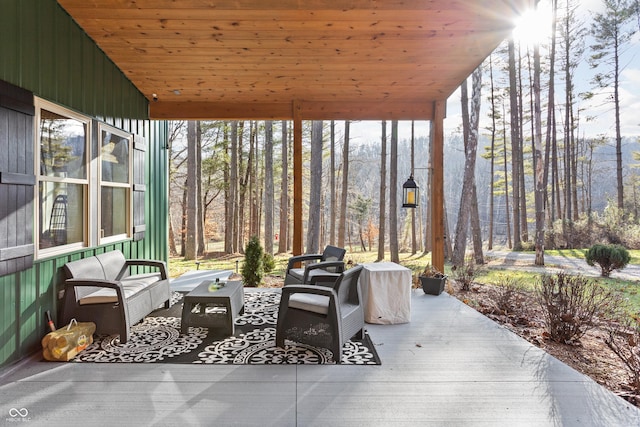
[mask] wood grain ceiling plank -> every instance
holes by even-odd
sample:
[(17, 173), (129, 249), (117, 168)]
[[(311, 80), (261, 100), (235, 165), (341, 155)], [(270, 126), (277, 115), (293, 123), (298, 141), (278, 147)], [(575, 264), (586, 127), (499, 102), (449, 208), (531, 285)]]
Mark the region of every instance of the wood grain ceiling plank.
[(112, 31), (120, 30), (141, 31), (161, 30), (174, 31), (190, 30), (199, 31), (213, 30), (220, 31), (230, 30), (235, 31), (269, 31), (288, 32), (333, 30), (348, 33), (362, 31), (377, 30), (383, 32), (402, 31), (441, 30), (454, 29), (464, 30), (470, 28), (489, 31), (508, 26), (509, 22), (501, 20), (481, 19), (476, 16), (462, 16), (456, 11), (442, 11), (437, 13), (433, 12), (397, 15), (394, 19), (373, 15), (368, 20), (359, 15), (357, 20), (332, 18), (328, 19), (314, 19), (306, 20), (298, 18), (291, 20), (279, 19), (272, 16), (266, 16), (261, 19), (249, 18), (244, 16), (226, 17), (213, 17), (205, 19), (201, 16), (197, 19), (137, 19), (125, 18), (113, 19), (110, 12), (111, 18), (88, 18), (80, 19), (82, 26), (90, 31), (102, 29)]
[(189, 50), (191, 55), (255, 55), (276, 57), (283, 56), (298, 56), (303, 60), (307, 57), (324, 57), (328, 60), (333, 57), (343, 55), (372, 58), (372, 62), (378, 58), (390, 55), (397, 57), (407, 54), (415, 54), (423, 57), (433, 54), (443, 54), (448, 52), (454, 55), (465, 54), (472, 55), (476, 52), (484, 53), (483, 58), (492, 51), (491, 47), (495, 47), (493, 42), (490, 46), (483, 45), (480, 37), (470, 39), (467, 43), (457, 43), (451, 39), (435, 40), (429, 43), (422, 41), (386, 42), (382, 40), (373, 43), (354, 40), (333, 41), (321, 40), (314, 40), (298, 42), (292, 42), (269, 40), (252, 43), (240, 41), (220, 43), (214, 40), (193, 40), (181, 39), (143, 40), (123, 47), (122, 41), (109, 39), (99, 39), (98, 44), (109, 54), (111, 50), (115, 52), (124, 49), (133, 49), (140, 53), (149, 53), (153, 49), (163, 49), (165, 54), (180, 53)]
[(261, 73), (282, 71), (287, 72), (299, 71), (304, 72), (369, 72), (376, 74), (391, 72), (439, 72), (450, 70), (460, 69), (461, 65), (443, 61), (439, 58), (427, 59), (426, 63), (382, 63), (377, 65), (375, 70), (372, 70), (368, 63), (338, 62), (300, 63), (294, 59), (290, 61), (280, 61), (276, 64), (257, 63), (248, 61), (218, 61), (214, 60), (189, 63), (184, 61), (168, 62), (163, 63), (161, 67), (153, 63), (141, 63), (131, 56), (129, 61), (122, 59), (119, 63), (123, 69), (131, 68), (131, 72), (139, 76), (152, 75), (160, 75), (174, 73), (183, 73), (187, 75), (195, 75), (205, 72), (224, 72), (228, 73), (249, 72)]
[(344, 21), (358, 25), (362, 22), (384, 22), (400, 24), (414, 22), (422, 25), (434, 19), (434, 14), (441, 13), (447, 14), (452, 10), (456, 12), (458, 21), (471, 19), (480, 25), (502, 22), (508, 23), (509, 14), (500, 14), (489, 8), (484, 8), (478, 13), (472, 14), (467, 10), (462, 12), (458, 9), (451, 8), (448, 4), (444, 4), (439, 10), (426, 9), (400, 10), (373, 10), (369, 9), (349, 10), (284, 10), (280, 9), (260, 10), (222, 10), (210, 8), (198, 9), (122, 9), (106, 6), (99, 9), (95, 8), (72, 8), (74, 18), (79, 21), (92, 20), (111, 21), (122, 22), (125, 26), (128, 21), (144, 21), (203, 20), (213, 22), (226, 22), (230, 23), (260, 21), (276, 25), (280, 23), (286, 30), (290, 26), (294, 27), (308, 21), (329, 22), (339, 25)]
[(188, 29), (178, 30), (164, 30), (160, 29), (144, 30), (123, 30), (119, 29), (109, 30), (97, 28), (91, 33), (99, 34), (98, 39), (117, 39), (134, 43), (141, 40), (160, 40), (170, 38), (177, 38), (193, 40), (215, 40), (219, 42), (276, 40), (291, 42), (313, 40), (362, 40), (366, 41), (387, 40), (391, 41), (416, 40), (431, 40), (441, 38), (454, 40), (468, 37), (483, 36), (495, 38), (496, 32), (479, 31), (468, 27), (458, 30), (449, 29), (402, 30), (394, 29), (389, 31), (373, 29), (337, 31), (332, 29), (314, 30), (304, 30), (288, 32), (273, 30), (240, 31), (207, 29), (203, 30)]
[(448, 0), (444, 2), (440, 0), (350, 0), (347, 4), (342, 0), (281, 0), (275, 1), (257, 0), (117, 0), (57, 0), (66, 9), (197, 9), (242, 10), (357, 10), (365, 9), (382, 10), (440, 10), (444, 8), (465, 11), (473, 7), (479, 10), (489, 10), (504, 9), (506, 5), (519, 4), (526, 4), (525, 0), (517, 2), (506, 0), (479, 0), (475, 1), (459, 0)]
[[(317, 50), (311, 54), (307, 49), (289, 49), (285, 50), (259, 49), (195, 48), (197, 47), (183, 48), (149, 47), (145, 48), (129, 47), (108, 52), (109, 56), (115, 61), (151, 61), (158, 64), (180, 62), (198, 64), (216, 63), (243, 64), (256, 62), (256, 55), (259, 60), (269, 58), (279, 58), (277, 63), (308, 64), (325, 64), (330, 63), (363, 65), (368, 64), (375, 68), (379, 65), (392, 64), (426, 64), (436, 62), (451, 62), (480, 57), (484, 51), (455, 48), (456, 49), (439, 48), (433, 44), (428, 47), (428, 52), (421, 51), (405, 52), (391, 49), (377, 50), (375, 57), (372, 53), (359, 50), (341, 50), (337, 52), (333, 49)], [(450, 56), (442, 57), (448, 53)]]

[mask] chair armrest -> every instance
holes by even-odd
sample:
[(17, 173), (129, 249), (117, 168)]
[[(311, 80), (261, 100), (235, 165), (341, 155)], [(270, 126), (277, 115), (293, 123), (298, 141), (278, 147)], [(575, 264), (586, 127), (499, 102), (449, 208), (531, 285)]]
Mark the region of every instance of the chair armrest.
[(101, 279), (91, 279), (73, 278), (65, 280), (65, 295), (69, 287), (70, 288), (81, 287), (98, 287), (114, 289), (116, 292), (117, 298), (120, 303), (124, 304), (124, 290), (122, 284), (118, 281), (113, 281)]
[(295, 264), (299, 262), (314, 260), (318, 260), (322, 259), (322, 254), (304, 254), (306, 255), (301, 255), (293, 256), (289, 258), (287, 267), (287, 271), (294, 267)]
[(306, 270), (321, 269), (325, 269), (333, 267), (339, 268), (342, 267), (342, 270), (338, 272), (341, 273), (344, 271), (344, 261), (323, 261), (311, 264), (310, 264), (306, 266)]
[(325, 273), (312, 276), (309, 281), (309, 284), (319, 286), (334, 287), (337, 280), (341, 274), (339, 273), (331, 273), (327, 272)]
[(282, 288), (282, 296), (297, 293), (301, 293), (314, 294), (326, 296), (330, 298), (335, 298), (336, 294), (333, 288), (321, 286), (309, 285), (289, 285)]
[(163, 280), (168, 278), (168, 272), (166, 262), (157, 260), (134, 259), (126, 260), (126, 266), (143, 266), (154, 267), (159, 269)]
[[(329, 268), (335, 267), (338, 275), (344, 271), (344, 261), (321, 261), (323, 262), (314, 263), (306, 266), (305, 271), (303, 277), (303, 283), (309, 283), (311, 279), (309, 276), (312, 270), (316, 270), (318, 269), (325, 270)], [(326, 271), (326, 276), (333, 274), (333, 272)], [(325, 273), (321, 273), (319, 274), (324, 275)], [(316, 276), (316, 274), (313, 275)]]

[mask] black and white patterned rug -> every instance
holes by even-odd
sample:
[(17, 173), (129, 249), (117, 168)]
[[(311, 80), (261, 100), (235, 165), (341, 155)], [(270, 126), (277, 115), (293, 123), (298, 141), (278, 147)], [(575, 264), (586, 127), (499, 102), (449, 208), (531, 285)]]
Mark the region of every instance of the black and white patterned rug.
[[(285, 349), (275, 346), (276, 321), (280, 296), (279, 292), (264, 291), (262, 292), (245, 292), (244, 314), (237, 317), (235, 324), (235, 335), (224, 338), (206, 328), (190, 327), (188, 334), (180, 334), (181, 311), (183, 294), (174, 292), (170, 309), (157, 310), (141, 322), (132, 327), (130, 340), (124, 344), (120, 344), (118, 335), (106, 336), (96, 336), (94, 343), (74, 358), (74, 362), (165, 363), (216, 364), (334, 364), (330, 350), (287, 341)], [(343, 347), (342, 364), (365, 364), (380, 365), (380, 360), (369, 335), (365, 333), (365, 339), (348, 341)]]

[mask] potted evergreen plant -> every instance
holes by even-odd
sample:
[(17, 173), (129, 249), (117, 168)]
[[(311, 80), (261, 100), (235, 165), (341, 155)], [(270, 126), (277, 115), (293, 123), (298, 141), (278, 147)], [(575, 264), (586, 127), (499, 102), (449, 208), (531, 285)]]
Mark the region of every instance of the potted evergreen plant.
[(425, 294), (438, 295), (443, 292), (446, 281), (447, 276), (432, 265), (428, 263), (424, 270), (418, 277), (423, 290)]

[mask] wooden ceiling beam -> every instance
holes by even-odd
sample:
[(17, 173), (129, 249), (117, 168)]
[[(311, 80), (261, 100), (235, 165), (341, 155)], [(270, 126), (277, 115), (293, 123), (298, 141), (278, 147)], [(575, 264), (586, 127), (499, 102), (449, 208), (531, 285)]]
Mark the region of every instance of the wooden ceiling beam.
[[(203, 102), (166, 102), (158, 101), (150, 103), (150, 118), (160, 120), (197, 120), (201, 119), (240, 120), (244, 119), (267, 120), (294, 120), (293, 103), (225, 103)], [(433, 116), (433, 103), (405, 102), (381, 102), (377, 103), (339, 102), (312, 102), (298, 101), (301, 117), (305, 120), (431, 120)]]

